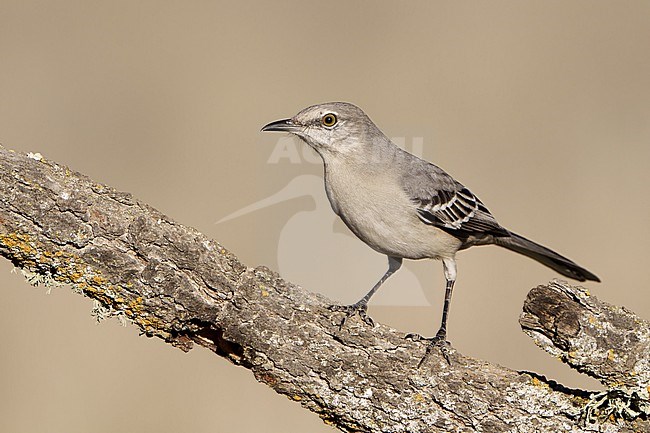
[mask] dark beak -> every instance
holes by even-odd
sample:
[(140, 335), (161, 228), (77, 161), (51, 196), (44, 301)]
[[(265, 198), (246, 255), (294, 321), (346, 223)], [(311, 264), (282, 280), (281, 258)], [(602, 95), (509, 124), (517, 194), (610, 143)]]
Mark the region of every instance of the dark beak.
[(264, 126), (260, 131), (271, 131), (288, 132), (292, 132), (301, 127), (293, 123), (291, 119), (283, 119), (276, 121), (272, 122)]

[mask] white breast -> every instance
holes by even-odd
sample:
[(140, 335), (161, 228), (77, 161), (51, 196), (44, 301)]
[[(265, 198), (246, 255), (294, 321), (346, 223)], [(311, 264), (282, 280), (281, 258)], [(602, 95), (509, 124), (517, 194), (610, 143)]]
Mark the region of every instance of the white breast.
[(425, 224), (419, 219), (414, 205), (401, 187), (398, 179), (393, 171), (384, 169), (372, 164), (357, 165), (346, 164), (344, 161), (326, 164), (325, 174), (326, 180), (326, 192), (333, 209), (341, 218), (354, 234), (375, 250), (387, 255), (412, 259), (453, 257), (460, 246), (460, 240), (433, 226)]

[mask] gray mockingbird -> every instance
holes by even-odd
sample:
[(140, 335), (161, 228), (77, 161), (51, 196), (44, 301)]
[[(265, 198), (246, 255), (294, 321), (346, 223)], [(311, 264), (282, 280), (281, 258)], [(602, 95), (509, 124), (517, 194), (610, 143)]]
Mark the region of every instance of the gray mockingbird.
[(388, 270), (364, 297), (356, 303), (348, 306), (332, 306), (333, 311), (346, 311), (340, 326), (352, 315), (357, 314), (368, 324), (374, 323), (366, 313), (369, 299), (389, 277), (401, 267), (403, 259), (439, 259), (443, 263), (446, 286), (441, 326), (428, 349), (446, 342), (446, 327), (449, 307), (457, 272), (455, 256), (458, 251), (477, 245), (494, 244), (527, 256), (553, 269), (564, 276), (580, 281), (600, 281), (597, 276), (568, 259), (547, 248), (509, 231), (500, 225), (481, 201), (468, 189), (440, 168), (409, 153), (392, 143), (360, 108), (348, 103), (334, 102), (305, 108), (293, 117), (269, 123), (261, 130), (287, 132), (298, 136), (317, 152), (323, 160), (325, 187), (332, 209), (355, 235), (372, 248), (388, 257)]

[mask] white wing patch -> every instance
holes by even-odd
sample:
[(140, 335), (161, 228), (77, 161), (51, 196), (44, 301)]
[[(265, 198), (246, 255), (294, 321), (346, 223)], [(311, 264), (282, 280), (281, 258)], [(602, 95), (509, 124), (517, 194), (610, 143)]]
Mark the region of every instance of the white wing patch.
[(459, 230), (465, 222), (466, 223), (476, 215), (476, 213), (482, 205), (473, 194), (466, 187), (459, 191), (446, 191), (442, 190), (425, 202), (421, 200), (418, 209), (419, 218), (424, 222), (430, 224), (441, 224), (446, 228)]

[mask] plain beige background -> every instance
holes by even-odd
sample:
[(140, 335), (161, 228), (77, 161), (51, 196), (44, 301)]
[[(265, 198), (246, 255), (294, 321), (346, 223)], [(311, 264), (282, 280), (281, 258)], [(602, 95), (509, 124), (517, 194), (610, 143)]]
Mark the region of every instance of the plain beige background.
[[(440, 165), (478, 194), (504, 226), (558, 250), (598, 274), (604, 283), (587, 285), (593, 294), (650, 318), (648, 243), (650, 135), (650, 1), (443, 2), (332, 1), (254, 2), (180, 1), (0, 1), (0, 142), (7, 148), (35, 152), (139, 197), (177, 220), (198, 229), (229, 247), (249, 266), (263, 264), (295, 274), (297, 281), (316, 291), (334, 287), (347, 302), (363, 294), (384, 270), (386, 259), (349, 237), (322, 204), (321, 168), (301, 144), (276, 134), (260, 134), (259, 127), (315, 103), (341, 99), (359, 104), (388, 135), (422, 145), (422, 156)], [(78, 432), (331, 432), (317, 417), (259, 383), (247, 372), (200, 348), (186, 354), (112, 320), (96, 325), (90, 314), (92, 302), (60, 287), (47, 296), (43, 288), (30, 288), (7, 261), (0, 261), (0, 431), (13, 433)], [(553, 272), (525, 258), (494, 247), (484, 247), (459, 254), (459, 278), (452, 306), (449, 339), (463, 353), (518, 369), (535, 371), (568, 385), (596, 389), (598, 384), (573, 372), (538, 349), (520, 330), (517, 321), (527, 290), (556, 276)], [(407, 332), (433, 333), (438, 325), (443, 285), (441, 264), (429, 261), (408, 264), (403, 277), (386, 285), (384, 301), (369, 307), (373, 318)], [(293, 182), (299, 191), (277, 203), (216, 225), (223, 217), (281, 192)], [(420, 305), (399, 306), (400, 295), (414, 278), (423, 289)], [(285, 152), (283, 158), (270, 158), (279, 149)], [(345, 287), (341, 275), (355, 282)]]

